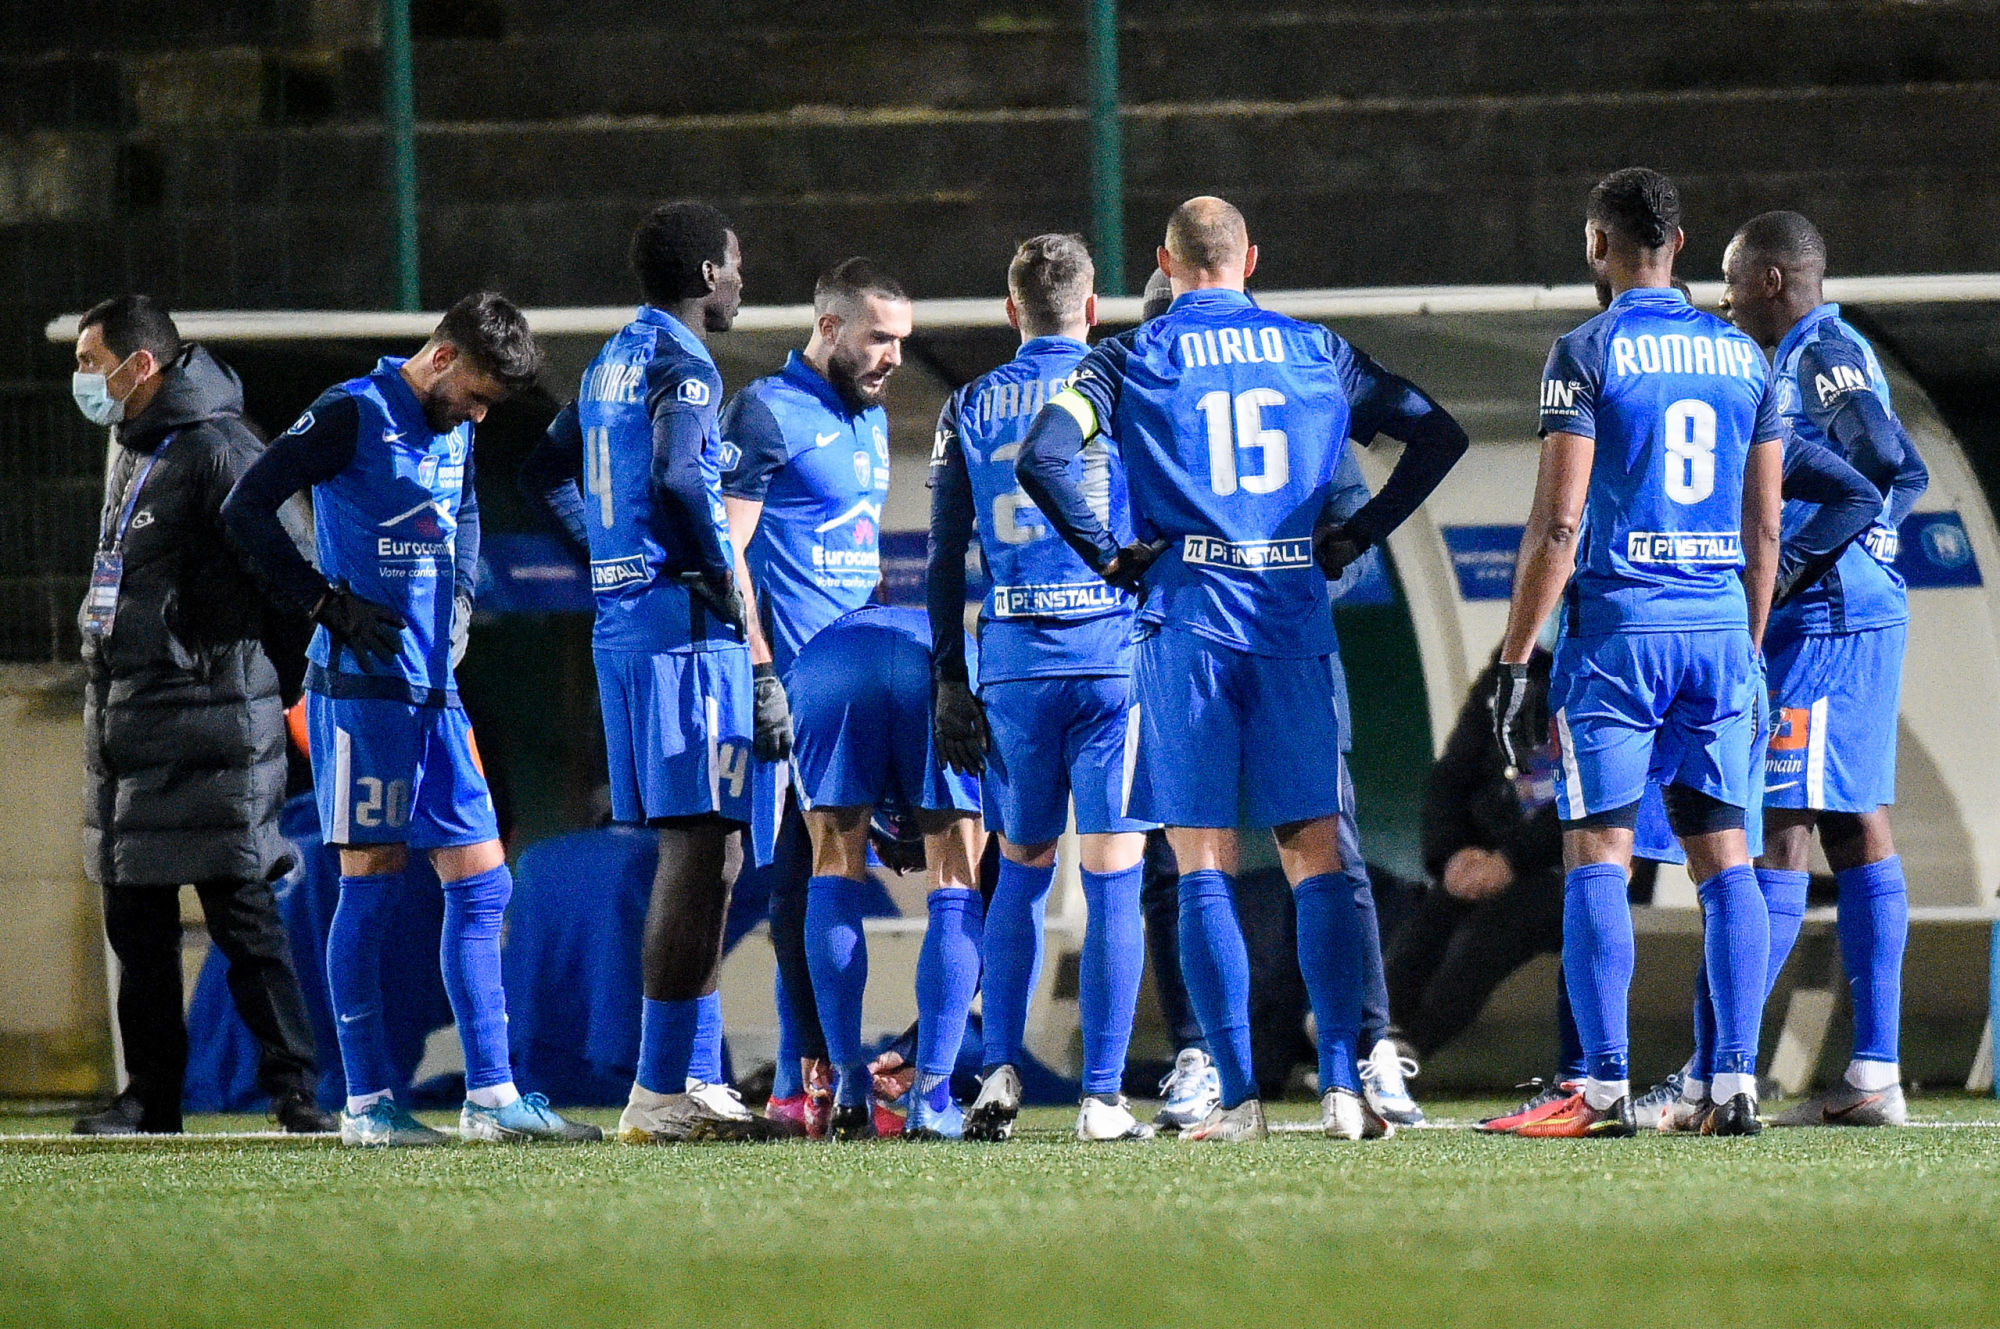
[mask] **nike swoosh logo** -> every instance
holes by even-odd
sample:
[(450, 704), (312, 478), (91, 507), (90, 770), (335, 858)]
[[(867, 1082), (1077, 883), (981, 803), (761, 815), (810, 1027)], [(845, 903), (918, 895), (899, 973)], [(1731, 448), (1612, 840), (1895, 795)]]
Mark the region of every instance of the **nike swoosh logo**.
[(382, 437), (383, 443), (393, 443), (401, 441), (404, 436), (402, 432), (385, 431)]
[(836, 440), (839, 436), (838, 432), (821, 435), (815, 434), (815, 445), (819, 447), (824, 447)]
[(1777, 784), (1765, 784), (1764, 789), (1765, 793), (1775, 792), (1797, 786), (1800, 782), (1796, 780)]
[(337, 1015), (338, 1022), (343, 1025), (349, 1025), (367, 1017), (361, 1016)]
[(1873, 1105), (1881, 1100), (1882, 1094), (1869, 1094), (1846, 1106), (1839, 1108), (1827, 1107), (1823, 1108), (1823, 1117), (1829, 1122), (1841, 1119), (1860, 1109)]

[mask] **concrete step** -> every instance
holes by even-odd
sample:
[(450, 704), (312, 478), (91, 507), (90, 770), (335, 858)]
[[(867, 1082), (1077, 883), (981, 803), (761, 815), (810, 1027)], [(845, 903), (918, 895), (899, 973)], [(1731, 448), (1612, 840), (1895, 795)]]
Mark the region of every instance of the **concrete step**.
[[(1122, 43), (1121, 86), (1128, 105), (1374, 97), (1552, 94), (1600, 87), (1608, 70), (1622, 91), (1854, 86), (2000, 79), (2000, 40), (1967, 40), (1967, 33), (2000, 34), (2000, 2), (1973, 0), (1885, 8), (1874, 0), (1766, 0), (1582, 7), (1572, 0), (1520, 9), (1336, 8), (1310, 14), (1237, 14), (1229, 24), (1129, 11)], [(417, 110), (428, 121), (470, 122), (785, 111), (796, 107), (1012, 109), (1079, 106), (1086, 96), (1085, 44), (1072, 19), (987, 25), (926, 20), (890, 29), (730, 26), (691, 33), (685, 24), (635, 26), (624, 23), (486, 40), (421, 41), (417, 48)], [(343, 48), (294, 50), (209, 47), (176, 55), (25, 56), (0, 62), (0, 125), (25, 130), (83, 125), (253, 124), (375, 119), (382, 99), (380, 50), (364, 42)]]

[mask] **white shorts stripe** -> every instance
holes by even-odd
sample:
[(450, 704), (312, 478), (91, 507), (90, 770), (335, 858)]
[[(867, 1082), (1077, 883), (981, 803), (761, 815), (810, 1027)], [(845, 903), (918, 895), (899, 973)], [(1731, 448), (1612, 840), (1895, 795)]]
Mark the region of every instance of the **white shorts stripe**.
[(705, 700), (707, 774), (712, 811), (719, 811), (721, 804), (721, 764), (719, 746), (719, 699), (710, 694)]
[(1564, 819), (1575, 821), (1587, 815), (1585, 796), (1565, 708), (1557, 711), (1555, 717), (1558, 731), (1564, 777), (1563, 785)]
[(1137, 752), (1141, 715), (1141, 707), (1135, 703), (1128, 709), (1122, 762), (1120, 816), (1129, 817), (1129, 801), (1136, 771)]
[(1821, 697), (1811, 704), (1808, 721), (1808, 736), (1805, 778), (1805, 804), (1808, 809), (1823, 810), (1826, 802), (1825, 791), (1828, 697)]
[(352, 742), (350, 734), (343, 729), (335, 728), (335, 769), (334, 776), (336, 783), (334, 822), (330, 839), (333, 844), (346, 844), (351, 842)]

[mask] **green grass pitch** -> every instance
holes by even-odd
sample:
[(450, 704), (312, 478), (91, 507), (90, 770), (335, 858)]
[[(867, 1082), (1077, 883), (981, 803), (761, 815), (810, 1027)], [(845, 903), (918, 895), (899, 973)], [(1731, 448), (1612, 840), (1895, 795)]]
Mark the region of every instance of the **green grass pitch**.
[[(1359, 1145), (1288, 1133), (1259, 1146), (1081, 1145), (1066, 1138), (1068, 1112), (1032, 1111), (1016, 1141), (1000, 1146), (920, 1144), (517, 1148), (482, 1146), (365, 1155), (318, 1142), (186, 1138), (171, 1142), (0, 1141), (0, 1324), (42, 1326), (763, 1325), (1331, 1325), (1725, 1324), (1745, 1326), (2000, 1324), (2000, 1106), (1978, 1099), (1917, 1099), (1913, 1115), (1952, 1126), (1885, 1131), (1770, 1131), (1757, 1140), (1514, 1141), (1441, 1128)], [(67, 1122), (0, 1118), (0, 1132), (66, 1129)], [(206, 1118), (196, 1131), (260, 1129), (262, 1122)], [(1468, 1118), (1486, 1104), (1428, 1104), (1434, 1114)], [(1277, 1116), (1304, 1119), (1311, 1105), (1287, 1105)]]

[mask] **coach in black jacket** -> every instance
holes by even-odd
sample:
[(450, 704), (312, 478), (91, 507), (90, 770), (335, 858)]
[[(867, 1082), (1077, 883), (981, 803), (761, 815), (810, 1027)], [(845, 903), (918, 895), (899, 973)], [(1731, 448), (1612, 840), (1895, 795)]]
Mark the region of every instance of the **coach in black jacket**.
[(263, 446), (242, 420), (242, 392), (236, 376), (197, 345), (184, 345), (167, 311), (145, 296), (123, 296), (99, 304), (80, 320), (74, 393), (87, 418), (115, 429), (92, 585), (80, 615), (85, 669), (86, 871), (103, 888), (107, 936), (121, 968), (117, 1014), (129, 1083), (108, 1108), (76, 1123), (83, 1134), (178, 1131), (188, 1040), (183, 1020), (179, 886), (196, 886), (212, 940), (229, 961), (228, 982), (237, 1008), (262, 1047), (259, 1082), (287, 1130), (330, 1130), (332, 1121), (313, 1106), (311, 1027), (270, 883), (289, 866), (291, 851), (277, 829), (287, 770), (280, 676), (264, 643), (266, 603), (224, 542), (221, 502)]

